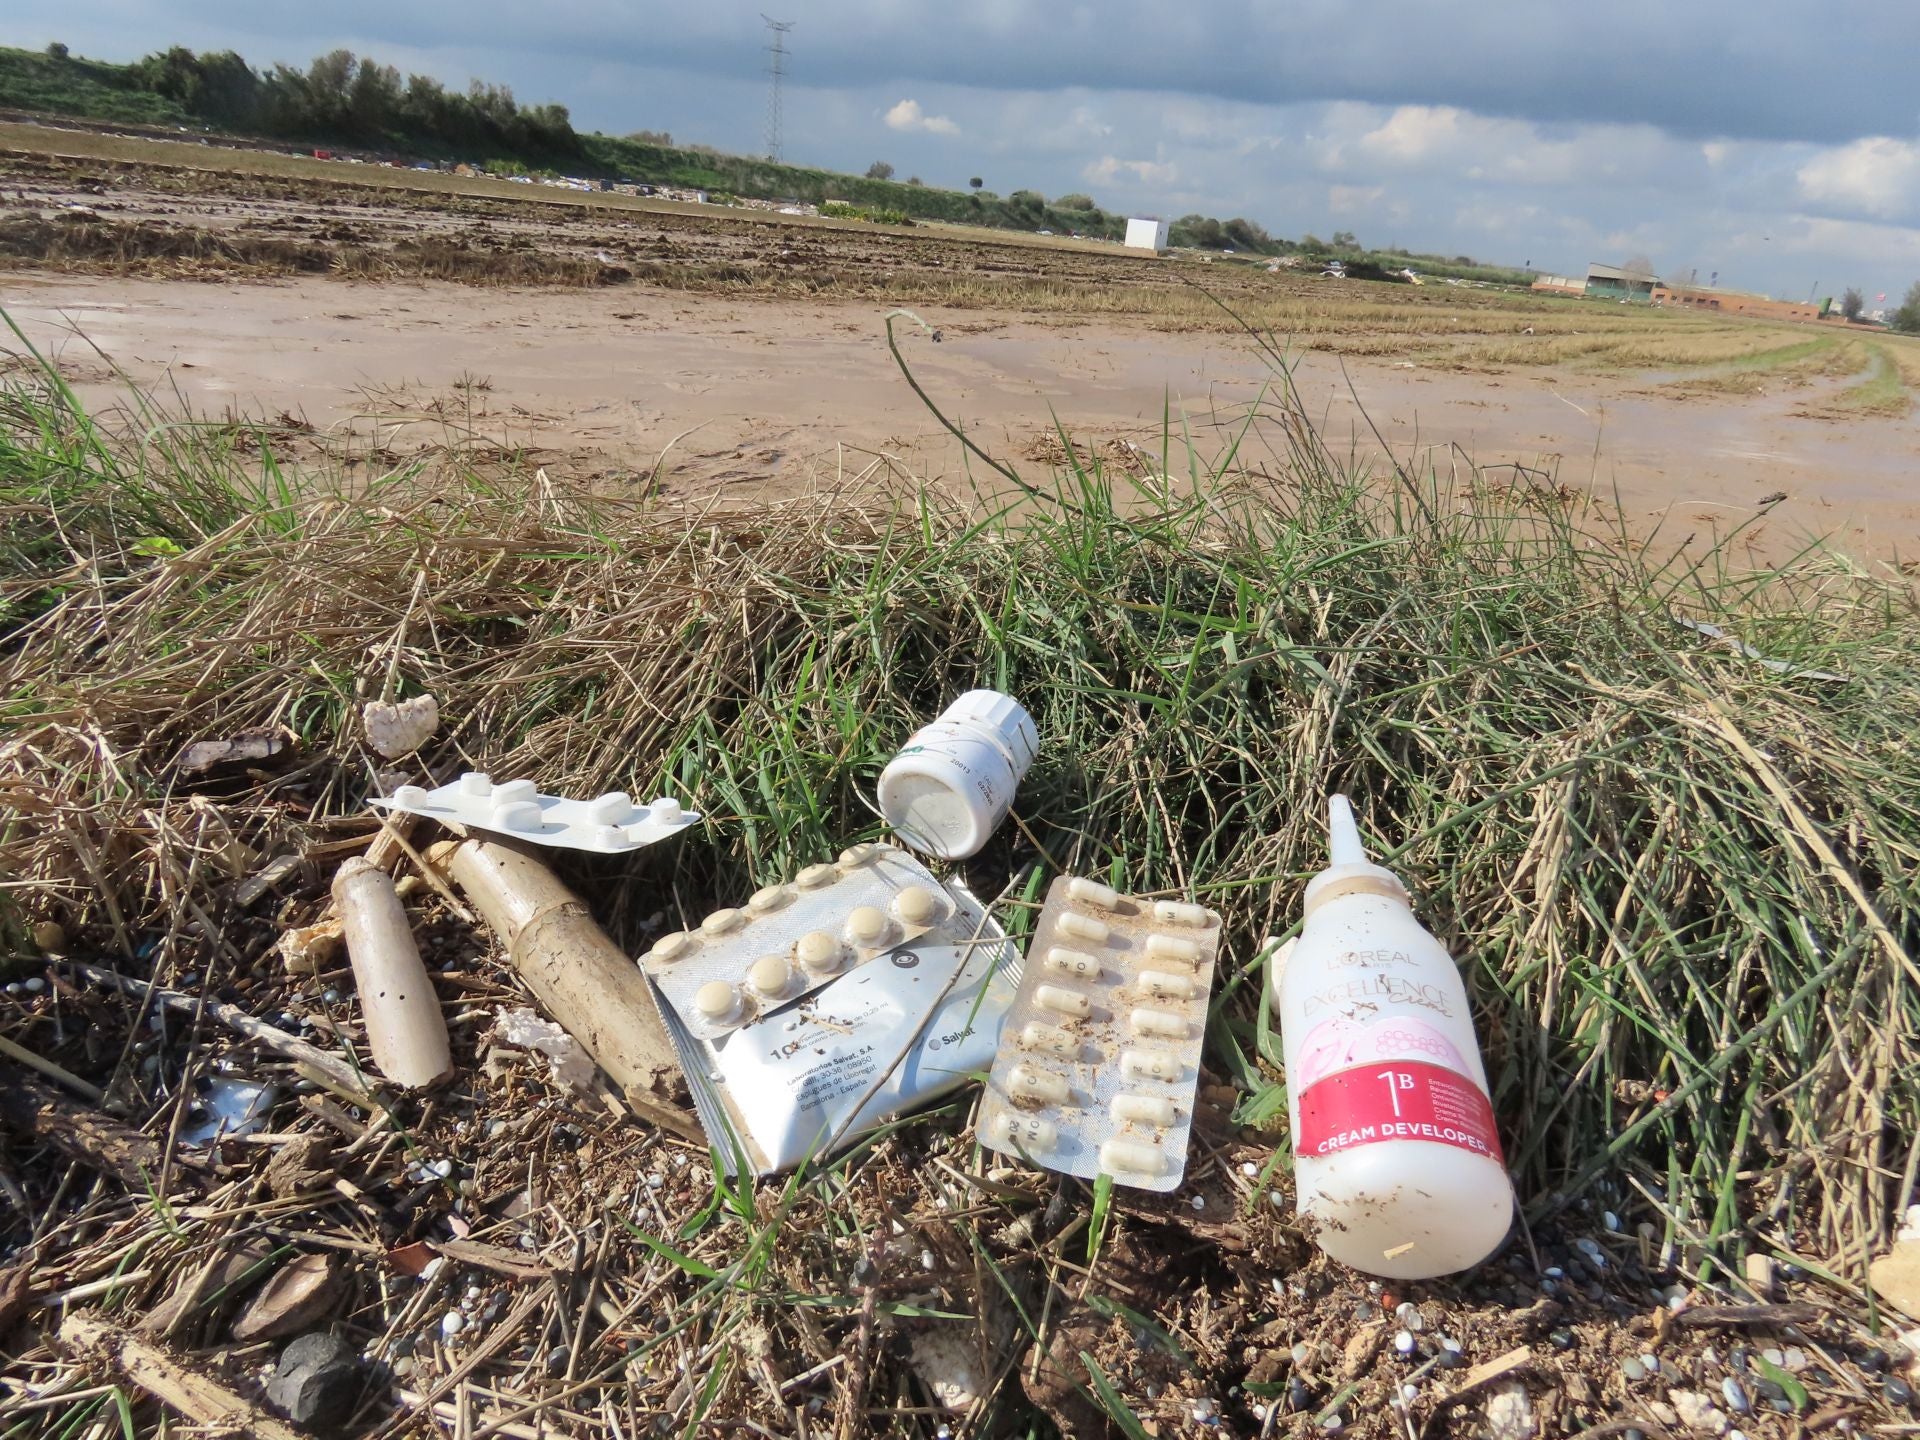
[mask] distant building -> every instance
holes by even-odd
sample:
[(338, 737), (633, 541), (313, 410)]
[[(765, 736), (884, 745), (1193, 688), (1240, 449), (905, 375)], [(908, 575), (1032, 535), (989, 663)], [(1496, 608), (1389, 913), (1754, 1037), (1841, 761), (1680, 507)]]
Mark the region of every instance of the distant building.
[(1565, 297), (1578, 297), (1584, 295), (1586, 288), (1585, 281), (1557, 275), (1540, 275), (1530, 286), (1533, 291)]
[(1128, 247), (1155, 251), (1164, 251), (1168, 245), (1170, 221), (1149, 217), (1128, 218), (1125, 235), (1124, 245)]
[(1650, 301), (1655, 287), (1661, 283), (1658, 277), (1650, 273), (1629, 270), (1599, 263), (1590, 263), (1583, 293), (1592, 298)]
[(1711, 311), (1780, 320), (1813, 321), (1822, 318), (1823, 306), (1809, 302), (1779, 301), (1764, 296), (1709, 287), (1656, 285), (1651, 294), (1651, 302), (1665, 307)]

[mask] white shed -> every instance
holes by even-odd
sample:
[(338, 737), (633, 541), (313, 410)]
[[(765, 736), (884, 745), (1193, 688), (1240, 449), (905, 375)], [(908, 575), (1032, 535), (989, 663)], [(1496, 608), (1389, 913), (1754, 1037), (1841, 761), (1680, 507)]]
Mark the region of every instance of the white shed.
[(1137, 217), (1128, 219), (1124, 243), (1126, 247), (1158, 251), (1166, 250), (1168, 244), (1170, 221), (1149, 217)]

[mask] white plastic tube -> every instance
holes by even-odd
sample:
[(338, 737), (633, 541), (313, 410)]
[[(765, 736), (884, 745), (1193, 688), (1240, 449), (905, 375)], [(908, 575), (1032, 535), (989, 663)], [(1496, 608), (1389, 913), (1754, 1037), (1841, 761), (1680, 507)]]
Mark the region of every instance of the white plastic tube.
[(375, 1067), (391, 1082), (407, 1088), (423, 1087), (451, 1069), (448, 1033), (440, 1004), (427, 974), (391, 878), (378, 867), (357, 856), (344, 862), (333, 881), (332, 892), (355, 978), (368, 1043)]
[(924, 853), (951, 860), (976, 854), (1008, 813), (1014, 793), (1035, 756), (1038, 734), (1031, 716), (1011, 697), (988, 689), (961, 694), (936, 720), (914, 734), (883, 771), (878, 786), (879, 808), (903, 842)]
[(1368, 861), (1345, 796), (1330, 797), (1330, 866), (1307, 884), (1304, 930), (1271, 965), (1270, 997), (1281, 1026), (1292, 1117), (1298, 1209), (1328, 1255), (1359, 1270), (1394, 1279), (1423, 1279), (1462, 1271), (1486, 1259), (1503, 1240), (1511, 1223), (1514, 1193), (1503, 1160), (1464, 984), (1450, 954), (1416, 921), (1398, 877)]

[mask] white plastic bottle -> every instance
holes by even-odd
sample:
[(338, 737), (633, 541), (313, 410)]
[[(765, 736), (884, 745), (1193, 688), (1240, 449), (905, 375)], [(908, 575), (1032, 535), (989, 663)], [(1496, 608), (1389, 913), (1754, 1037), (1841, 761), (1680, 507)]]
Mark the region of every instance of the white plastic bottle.
[(916, 732), (881, 773), (877, 797), (881, 812), (905, 843), (922, 852), (946, 859), (965, 858), (979, 851), (1008, 812), (1015, 791), (1037, 750), (1037, 732), (1032, 718), (1014, 698), (991, 690), (976, 690), (960, 695), (935, 721)]
[(1406, 889), (1392, 872), (1368, 862), (1346, 796), (1330, 797), (1330, 865), (1305, 887), (1303, 932), (1272, 960), (1270, 997), (1281, 1028), (1290, 1101), (1298, 1211), (1311, 1221), (1316, 1242), (1334, 1259), (1370, 1274), (1397, 1279), (1423, 1279), (1462, 1271), (1486, 1259), (1503, 1240), (1511, 1223), (1514, 1191), (1503, 1160), (1464, 984), (1450, 954), (1414, 919)]

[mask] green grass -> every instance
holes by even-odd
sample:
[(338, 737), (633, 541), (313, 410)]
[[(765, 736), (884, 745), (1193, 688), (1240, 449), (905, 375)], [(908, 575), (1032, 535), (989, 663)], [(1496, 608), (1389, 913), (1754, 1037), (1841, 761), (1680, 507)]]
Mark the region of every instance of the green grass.
[(1839, 409), (1866, 415), (1900, 416), (1907, 413), (1913, 403), (1900, 369), (1884, 345), (1869, 344), (1867, 348), (1871, 356), (1871, 368), (1866, 379), (1835, 397), (1834, 404)]
[[(388, 674), (437, 696), (451, 727), (436, 764), (539, 776), (550, 790), (681, 790), (711, 821), (699, 837), (630, 870), (577, 872), (599, 916), (630, 946), (658, 910), (677, 923), (876, 831), (868, 797), (879, 768), (916, 722), (975, 684), (1009, 689), (1036, 715), (1043, 744), (1010, 826), (967, 872), (989, 894), (1024, 862), (1205, 900), (1229, 926), (1206, 1063), (1250, 1111), (1282, 1118), (1277, 1048), (1258, 1018), (1260, 938), (1295, 924), (1304, 879), (1323, 864), (1322, 797), (1352, 793), (1374, 852), (1409, 879), (1422, 917), (1464, 964), (1515, 1180), (1539, 1236), (1591, 1201), (1652, 1225), (1716, 1280), (1738, 1275), (1747, 1250), (1798, 1256), (1853, 1280), (1889, 1231), (1919, 1128), (1920, 759), (1911, 734), (1920, 696), (1913, 594), (1817, 546), (1764, 573), (1738, 567), (1736, 537), (1634, 547), (1558, 492), (1345, 470), (1316, 443), (1284, 376), (1237, 448), (1200, 456), (1171, 434), (1152, 474), (1102, 468), (981, 476), (981, 504), (961, 507), (928, 493), (709, 509), (536, 487), (525, 474), (406, 466), (346, 491), (339, 476), (281, 474), (227, 427), (90, 417), (52, 377), (28, 369), (0, 380), (1, 782), (23, 807), (67, 818), (0, 831), (8, 907), (101, 942), (194, 906), (220, 916), (225, 873), (185, 857), (210, 823), (261, 848), (365, 801), (356, 700)], [(904, 1185), (927, 1207), (943, 1172), (886, 1168), (892, 1142), (868, 1142), (817, 1173), (729, 1192), (642, 1248), (672, 1270), (673, 1323), (710, 1340), (859, 1315), (845, 1267), (882, 1240)], [(166, 761), (185, 740), (278, 722), (301, 738), (303, 785), (207, 800), (175, 794)], [(958, 1230), (988, 1288), (1019, 1305), (1018, 1261), (991, 1237), (1020, 1211), (981, 1195)], [(1772, 656), (1849, 677), (1843, 683), (1783, 678), (1672, 624), (1673, 610), (1715, 620)], [(1112, 1367), (1088, 1372), (1109, 1414), (1146, 1416), (1155, 1403)], [(965, 1101), (935, 1111), (908, 1153), (964, 1135)], [(699, 1406), (752, 1367), (718, 1348)], [(226, 962), (190, 935), (180, 942), (210, 974)], [(1113, 1246), (1106, 1201), (1084, 1247)]]

